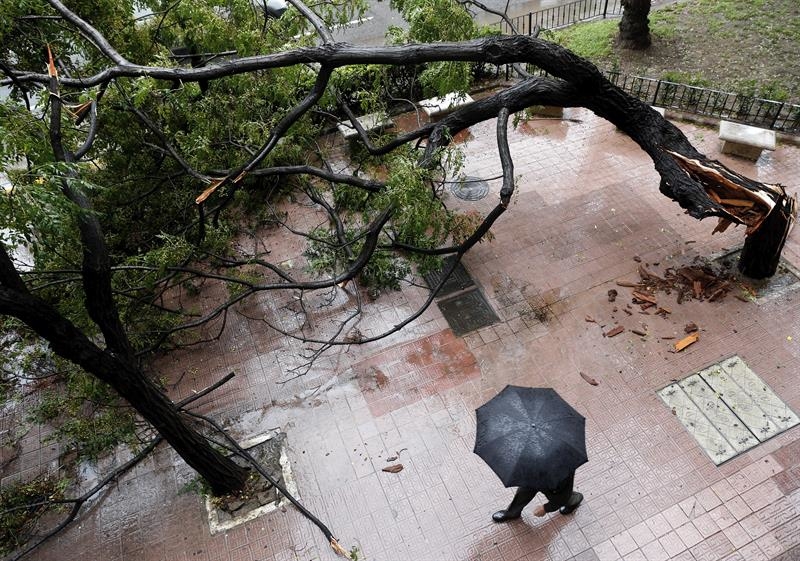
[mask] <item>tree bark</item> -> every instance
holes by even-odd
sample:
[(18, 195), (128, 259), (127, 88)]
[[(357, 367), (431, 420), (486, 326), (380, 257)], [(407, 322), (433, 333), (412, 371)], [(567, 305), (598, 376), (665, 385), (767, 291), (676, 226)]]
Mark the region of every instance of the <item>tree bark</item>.
[(51, 306), (30, 293), (20, 279), (4, 247), (0, 243), (0, 315), (9, 315), (23, 322), (49, 343), (56, 354), (80, 366), (89, 373), (111, 386), (144, 418), (163, 436), (182, 458), (206, 480), (215, 495), (232, 493), (242, 488), (249, 472), (214, 449), (206, 439), (186, 422), (185, 418), (168, 398), (150, 381), (133, 361), (128, 360), (109, 350), (101, 349), (86, 337), (83, 332)]
[(619, 43), (623, 48), (637, 50), (642, 50), (648, 48), (651, 44), (651, 38), (649, 28), (649, 21), (648, 17), (651, 5), (650, 0), (622, 0), (623, 14), (619, 24)]
[(108, 351), (102, 350), (93, 343), (75, 326), (49, 305), (35, 297), (0, 285), (0, 313), (18, 318), (49, 342), (54, 352), (76, 364), (111, 386), (159, 432), (184, 460), (208, 482), (214, 494), (232, 493), (242, 488), (247, 476), (248, 471), (214, 449), (203, 436), (187, 424), (185, 419), (175, 406), (140, 370)]

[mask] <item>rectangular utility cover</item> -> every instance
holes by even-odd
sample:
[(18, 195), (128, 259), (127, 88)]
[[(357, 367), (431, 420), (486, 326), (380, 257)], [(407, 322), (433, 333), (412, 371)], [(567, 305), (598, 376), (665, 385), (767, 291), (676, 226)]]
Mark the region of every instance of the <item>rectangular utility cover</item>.
[(800, 423), (800, 418), (737, 356), (733, 356), (657, 391), (659, 395), (717, 465)]

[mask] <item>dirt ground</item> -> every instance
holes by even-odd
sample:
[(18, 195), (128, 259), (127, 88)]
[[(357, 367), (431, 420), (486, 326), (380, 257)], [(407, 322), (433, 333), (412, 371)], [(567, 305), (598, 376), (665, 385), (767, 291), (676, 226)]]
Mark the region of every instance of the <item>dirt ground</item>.
[(608, 66), (617, 63), (622, 71), (661, 79), (668, 74), (681, 76), (683, 82), (695, 82), (706, 87), (745, 93), (782, 101), (800, 102), (800, 3), (795, 0), (757, 0), (741, 3), (734, 7), (726, 0), (711, 4), (706, 0), (685, 0), (653, 10), (650, 15), (653, 45), (645, 51), (631, 51), (615, 47), (612, 59), (604, 62)]

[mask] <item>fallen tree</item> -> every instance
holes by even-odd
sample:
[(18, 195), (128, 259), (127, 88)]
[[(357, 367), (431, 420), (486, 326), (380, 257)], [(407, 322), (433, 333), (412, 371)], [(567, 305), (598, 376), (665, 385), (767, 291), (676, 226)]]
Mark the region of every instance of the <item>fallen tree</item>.
[[(461, 257), (487, 234), (508, 207), (514, 188), (514, 168), (506, 136), (510, 115), (536, 105), (587, 108), (616, 125), (647, 153), (660, 177), (660, 191), (698, 219), (719, 217), (719, 229), (730, 223), (748, 227), (740, 269), (754, 278), (773, 275), (795, 213), (795, 203), (781, 187), (752, 181), (699, 153), (676, 126), (605, 79), (597, 67), (559, 46), (532, 36), (491, 36), (474, 40), (367, 47), (334, 42), (327, 21), (296, 0), (287, 21), (303, 21), (317, 32), (317, 40), (303, 39), (293, 24), (270, 22), (269, 50), (245, 56), (232, 49), (219, 49), (235, 11), (225, 16), (202, 3), (204, 24), (219, 26), (218, 34), (192, 45), (192, 66), (178, 65), (169, 48), (174, 37), (158, 39), (180, 2), (154, 14), (155, 23), (121, 49), (111, 43), (119, 17), (127, 17), (135, 35), (131, 13), (90, 21), (54, 0), (34, 13), (15, 15), (14, 23), (38, 30), (3, 52), (1, 85), (13, 88), (4, 113), (8, 121), (25, 125), (3, 158), (24, 163), (2, 203), (4, 225), (38, 246), (34, 267), (24, 267), (11, 255), (16, 236), (5, 235), (0, 250), (0, 314), (20, 320), (50, 344), (51, 349), (117, 390), (220, 494), (240, 488), (246, 473), (213, 447), (153, 382), (145, 360), (158, 350), (208, 342), (204, 329), (215, 324), (221, 333), (229, 311), (266, 293), (289, 292), (302, 303), (312, 293), (352, 290), (354, 305), (334, 330), (321, 334), (265, 321), (282, 333), (319, 346), (310, 360), (331, 346), (376, 341), (407, 326), (431, 304), (438, 288), (417, 308), (391, 328), (369, 336), (354, 336), (352, 329), (362, 311), (361, 287), (375, 277), (370, 268), (408, 255), (423, 259), (451, 254)], [(366, 98), (383, 110), (367, 83), (352, 85), (344, 71), (382, 83), (384, 69), (422, 67), (467, 76), (458, 65), (533, 65), (548, 76), (527, 75), (442, 118), (396, 134), (369, 135), (354, 116), (366, 107), (351, 107), (347, 100)], [(269, 208), (272, 202), (267, 195), (283, 188), (301, 196), (327, 219), (323, 231), (298, 231), (273, 212), (269, 220), (331, 253), (322, 275), (292, 271), (269, 259), (269, 251), (235, 252), (213, 244), (220, 222), (249, 204)], [(455, 235), (454, 224), (466, 224), (439, 200), (453, 138), (461, 131), (486, 120), (495, 120), (503, 183), (496, 207)], [(313, 142), (318, 131), (340, 120), (351, 120), (370, 173), (333, 171)], [(230, 289), (200, 312), (183, 309), (179, 300), (196, 283), (222, 284)], [(342, 201), (360, 193), (360, 214), (355, 217)], [(170, 203), (178, 209), (163, 219), (159, 213)], [(151, 324), (151, 316), (172, 318), (169, 322)], [(453, 85), (434, 76), (430, 84)], [(31, 94), (46, 102), (37, 109)], [(118, 219), (131, 209), (128, 223)], [(211, 122), (200, 137), (191, 136)], [(137, 235), (152, 227), (151, 237)]]

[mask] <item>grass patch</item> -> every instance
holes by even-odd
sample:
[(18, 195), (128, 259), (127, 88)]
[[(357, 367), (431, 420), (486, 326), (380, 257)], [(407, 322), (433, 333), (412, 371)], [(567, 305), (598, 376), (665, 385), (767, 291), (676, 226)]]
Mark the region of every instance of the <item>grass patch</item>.
[(677, 75), (686, 78), (682, 83), (741, 93), (778, 101), (800, 102), (800, 17), (800, 2), (793, 0), (684, 0), (650, 12), (650, 28), (654, 44), (644, 52), (620, 49), (615, 43), (618, 19), (586, 23), (547, 33), (543, 37), (559, 43), (603, 68), (617, 68), (625, 73), (674, 80)]
[(591, 60), (598, 60), (612, 58), (614, 54), (614, 39), (618, 30), (618, 20), (605, 20), (598, 22), (577, 24), (563, 29), (552, 31), (545, 31), (542, 36), (565, 47), (578, 55)]

